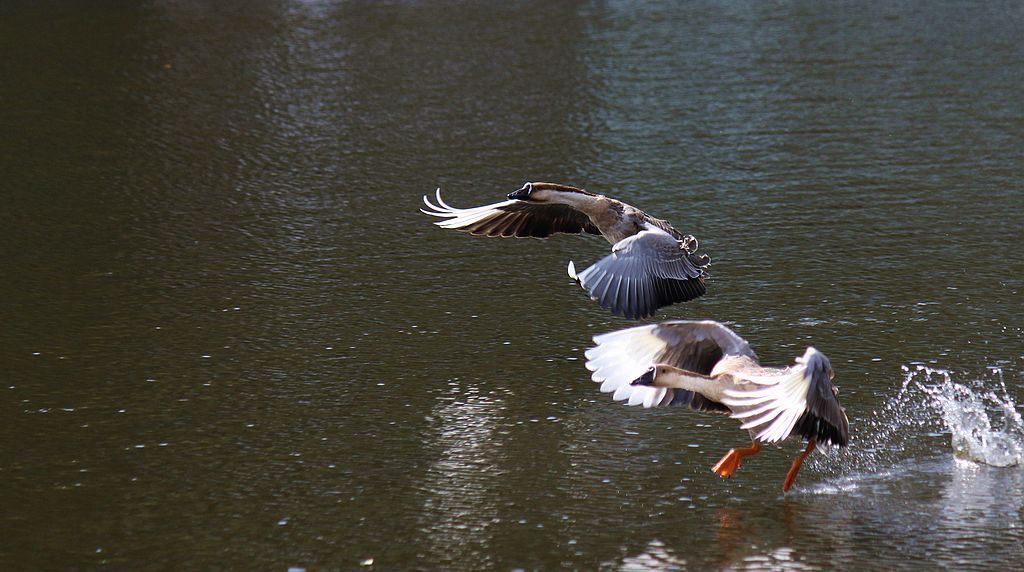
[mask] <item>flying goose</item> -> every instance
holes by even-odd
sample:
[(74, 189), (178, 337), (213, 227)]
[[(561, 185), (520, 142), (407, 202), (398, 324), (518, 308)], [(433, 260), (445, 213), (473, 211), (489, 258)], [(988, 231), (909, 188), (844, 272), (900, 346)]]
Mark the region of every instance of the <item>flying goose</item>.
[(762, 443), (777, 443), (791, 436), (799, 436), (809, 440), (806, 448), (793, 462), (783, 483), (784, 492), (790, 489), (804, 460), (819, 442), (846, 447), (849, 438), (848, 419), (837, 398), (838, 390), (831, 381), (834, 375), (828, 357), (811, 347), (789, 367), (766, 367), (760, 365), (757, 356), (746, 341), (724, 325), (713, 321), (668, 321), (611, 332), (593, 337), (596, 346), (586, 351), (586, 367), (593, 372), (592, 379), (601, 383), (600, 391), (613, 394), (612, 399), (647, 408), (674, 405), (687, 405), (693, 410), (724, 413), (742, 422), (741, 428), (749, 431), (752, 442), (750, 448), (732, 448), (711, 470), (723, 477), (732, 477), (745, 457), (758, 453)]
[(436, 205), (425, 195), (422, 213), (446, 219), (435, 223), (439, 226), (485, 236), (544, 238), (557, 233), (588, 233), (602, 236), (612, 244), (612, 253), (578, 274), (571, 260), (567, 272), (594, 300), (614, 314), (634, 319), (653, 315), (657, 309), (678, 302), (688, 301), (705, 294), (704, 269), (711, 263), (708, 256), (695, 254), (699, 244), (693, 236), (680, 233), (667, 221), (655, 218), (626, 203), (571, 186), (553, 183), (529, 183), (507, 195), (507, 201), (466, 209), (451, 207), (441, 198), (440, 189), (436, 191)]

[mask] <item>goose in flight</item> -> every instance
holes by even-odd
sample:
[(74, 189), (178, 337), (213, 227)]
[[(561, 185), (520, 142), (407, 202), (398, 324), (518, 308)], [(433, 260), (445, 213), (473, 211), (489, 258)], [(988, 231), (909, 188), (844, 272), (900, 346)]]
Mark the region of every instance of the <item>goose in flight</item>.
[(486, 236), (544, 238), (557, 233), (588, 233), (602, 236), (612, 244), (612, 253), (578, 274), (573, 263), (569, 261), (568, 274), (600, 305), (614, 314), (634, 319), (652, 316), (657, 309), (674, 303), (688, 301), (706, 293), (704, 269), (710, 264), (709, 256), (695, 254), (699, 244), (693, 236), (680, 233), (667, 221), (655, 218), (626, 203), (571, 186), (552, 183), (526, 183), (523, 187), (507, 195), (507, 201), (466, 209), (451, 207), (441, 198), (440, 189), (436, 191), (436, 205), (425, 195), (423, 213), (445, 219), (434, 224), (438, 226)]
[(793, 462), (783, 482), (783, 491), (790, 490), (804, 459), (815, 449), (817, 442), (845, 447), (849, 440), (848, 417), (837, 399), (838, 389), (832, 384), (833, 372), (829, 359), (811, 346), (789, 367), (768, 367), (760, 365), (757, 356), (746, 341), (724, 325), (713, 321), (668, 321), (621, 330), (593, 337), (596, 346), (586, 351), (586, 367), (593, 372), (592, 379), (601, 383), (600, 391), (613, 394), (612, 399), (647, 408), (674, 405), (685, 405), (695, 410), (728, 414), (742, 423), (741, 428), (749, 431), (752, 442), (750, 448), (732, 448), (711, 470), (723, 477), (731, 477), (739, 467), (743, 458), (758, 453), (762, 443), (776, 443), (794, 435), (809, 440), (806, 448)]

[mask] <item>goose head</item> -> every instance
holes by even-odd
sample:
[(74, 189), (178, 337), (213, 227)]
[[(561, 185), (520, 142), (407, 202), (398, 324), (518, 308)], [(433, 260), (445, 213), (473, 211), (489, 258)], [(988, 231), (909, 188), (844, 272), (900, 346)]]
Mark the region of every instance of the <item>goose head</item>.
[(530, 200), (530, 197), (534, 190), (534, 186), (533, 183), (527, 182), (524, 186), (517, 190), (507, 195), (507, 198), (511, 200), (521, 200), (525, 201)]
[(581, 200), (586, 200), (590, 197), (595, 197), (592, 193), (576, 187), (556, 183), (540, 182), (527, 182), (519, 189), (507, 195), (508, 199), (526, 201), (536, 203), (551, 203), (574, 204)]

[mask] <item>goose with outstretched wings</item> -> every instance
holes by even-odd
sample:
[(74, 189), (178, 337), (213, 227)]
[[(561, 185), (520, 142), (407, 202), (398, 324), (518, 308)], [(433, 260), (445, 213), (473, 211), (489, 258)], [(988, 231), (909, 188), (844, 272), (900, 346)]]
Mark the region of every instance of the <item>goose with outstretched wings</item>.
[(824, 354), (809, 346), (791, 367), (763, 367), (747, 342), (726, 326), (714, 321), (669, 321), (621, 330), (594, 337), (595, 346), (586, 351), (587, 367), (603, 393), (612, 393), (613, 399), (648, 408), (683, 404), (695, 410), (724, 413), (740, 421), (751, 437), (751, 447), (731, 449), (712, 469), (722, 477), (732, 477), (745, 457), (758, 453), (762, 443), (778, 443), (790, 437), (802, 437), (808, 441), (806, 448), (794, 461), (783, 483), (785, 492), (791, 487), (804, 460), (819, 443), (844, 447), (849, 441), (848, 417), (837, 399), (838, 389), (831, 383), (834, 376), (830, 361)]
[(697, 298), (706, 293), (705, 272), (711, 261), (708, 255), (697, 255), (698, 242), (693, 236), (680, 233), (666, 221), (655, 218), (626, 203), (571, 186), (553, 183), (526, 183), (523, 187), (509, 194), (506, 201), (467, 209), (453, 208), (443, 200), (438, 188), (434, 203), (425, 195), (423, 213), (445, 219), (437, 222), (438, 226), (484, 236), (545, 238), (557, 233), (588, 233), (602, 236), (612, 244), (612, 253), (578, 274), (572, 261), (568, 267), (569, 275), (600, 305), (614, 314), (633, 319), (648, 317), (664, 306)]

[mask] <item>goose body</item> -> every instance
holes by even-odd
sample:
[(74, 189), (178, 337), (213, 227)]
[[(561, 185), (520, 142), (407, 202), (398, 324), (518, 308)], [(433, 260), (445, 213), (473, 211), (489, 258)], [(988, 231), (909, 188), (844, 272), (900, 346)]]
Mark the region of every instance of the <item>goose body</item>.
[(570, 260), (568, 274), (600, 305), (614, 314), (634, 319), (653, 315), (657, 309), (674, 303), (692, 300), (706, 293), (704, 269), (710, 264), (710, 257), (695, 254), (699, 244), (693, 236), (680, 233), (667, 221), (655, 218), (626, 203), (574, 187), (553, 183), (526, 183), (523, 187), (509, 194), (506, 201), (473, 208), (459, 209), (446, 204), (437, 189), (435, 203), (425, 196), (423, 213), (445, 219), (435, 223), (439, 226), (485, 236), (545, 238), (557, 233), (587, 233), (603, 236), (612, 246), (612, 253), (578, 274)]
[(794, 461), (783, 485), (784, 491), (790, 488), (804, 459), (820, 443), (846, 447), (849, 439), (848, 419), (837, 398), (838, 390), (832, 383), (833, 371), (828, 357), (811, 346), (790, 367), (763, 367), (747, 342), (724, 325), (711, 321), (669, 321), (621, 330), (594, 337), (595, 346), (586, 352), (587, 368), (593, 372), (592, 379), (601, 383), (601, 392), (612, 393), (612, 399), (646, 407), (685, 405), (696, 410), (728, 414), (742, 423), (741, 428), (748, 430), (752, 440), (751, 448), (731, 449), (713, 469), (719, 476), (733, 476), (743, 457), (759, 452), (763, 443), (778, 443), (790, 437), (801, 437), (808, 440), (808, 447)]

